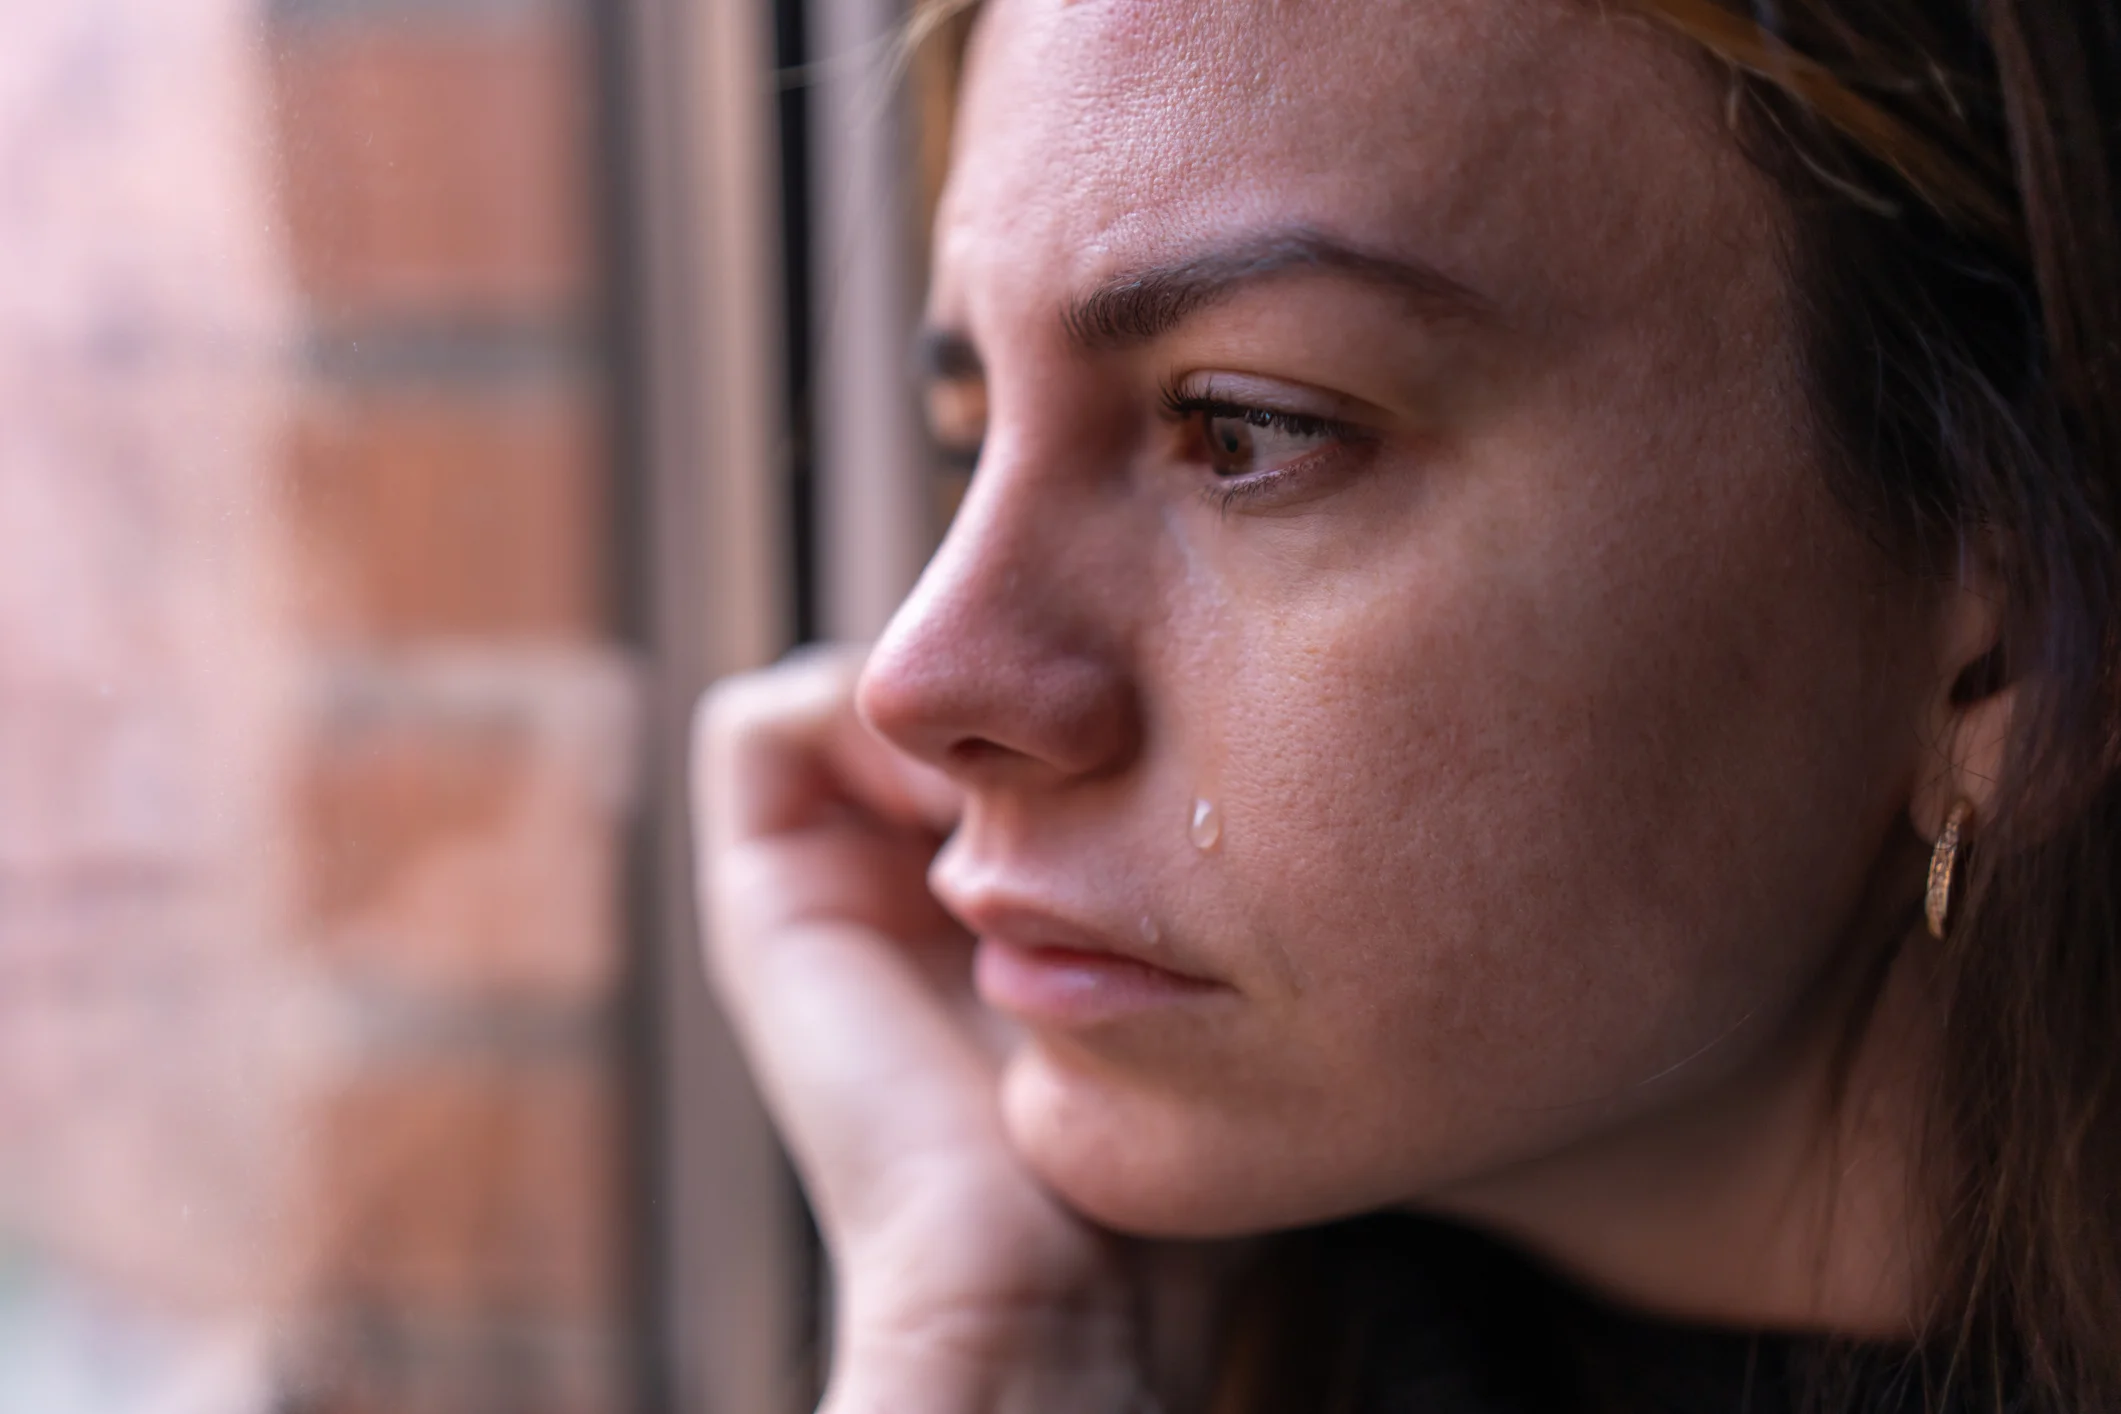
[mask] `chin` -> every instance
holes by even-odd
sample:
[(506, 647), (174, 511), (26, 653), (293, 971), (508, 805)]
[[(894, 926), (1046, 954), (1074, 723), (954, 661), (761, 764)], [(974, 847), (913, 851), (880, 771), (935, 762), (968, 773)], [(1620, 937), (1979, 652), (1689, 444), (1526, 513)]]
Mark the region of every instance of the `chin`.
[(1332, 1177), (1317, 1164), (1318, 1150), (1238, 1112), (1060, 1054), (1034, 1041), (1013, 1057), (1003, 1077), (1001, 1100), (1006, 1131), (1027, 1167), (1070, 1206), (1099, 1225), (1135, 1236), (1178, 1239), (1234, 1238), (1347, 1215), (1377, 1205), (1319, 1188)]

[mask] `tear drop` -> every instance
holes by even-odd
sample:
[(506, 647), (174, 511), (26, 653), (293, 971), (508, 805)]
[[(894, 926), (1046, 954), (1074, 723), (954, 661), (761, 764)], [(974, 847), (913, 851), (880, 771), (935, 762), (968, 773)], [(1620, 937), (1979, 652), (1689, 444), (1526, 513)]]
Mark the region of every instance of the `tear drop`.
[(1204, 798), (1194, 801), (1189, 830), (1189, 837), (1196, 848), (1204, 852), (1213, 851), (1219, 844), (1222, 826), (1218, 809), (1213, 802)]
[(1152, 917), (1144, 913), (1139, 920), (1139, 935), (1143, 945), (1153, 947), (1161, 941), (1160, 930)]

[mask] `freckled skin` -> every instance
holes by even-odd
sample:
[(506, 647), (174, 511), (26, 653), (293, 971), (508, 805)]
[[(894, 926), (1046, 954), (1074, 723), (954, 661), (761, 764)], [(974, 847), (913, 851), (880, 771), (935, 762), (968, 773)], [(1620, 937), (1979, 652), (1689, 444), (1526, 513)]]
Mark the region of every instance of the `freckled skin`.
[[(1408, 1202), (1542, 1232), (1582, 1155), (1709, 1111), (1744, 1120), (1811, 1051), (1811, 1004), (1844, 951), (1909, 804), (1935, 601), (1858, 533), (1830, 497), (1799, 379), (1774, 196), (1720, 129), (1714, 83), (1644, 25), (1561, 0), (1435, 0), (1395, 5), (1001, 0), (981, 19), (939, 231), (933, 316), (970, 334), (984, 362), (991, 410), (980, 469), (950, 537), (871, 659), (859, 705), (886, 738), (951, 770), (969, 792), (964, 822), (932, 874), (946, 903), (1006, 879), (1072, 898), (1131, 932), (1140, 917), (1232, 989), (1212, 1004), (1085, 1033), (1032, 1030), (1003, 1074), (1009, 1136), (1038, 1175), (1093, 1218), (1145, 1234), (1236, 1234)], [(1068, 344), (1058, 311), (1091, 283), (1250, 229), (1298, 226), (1432, 262), (1494, 303), (1493, 318), (1435, 325), (1348, 281), (1304, 272), (1247, 290), (1142, 350), (1090, 356)], [(1160, 383), (1207, 369), (1356, 399), (1378, 431), (1372, 454), (1278, 505), (1217, 507), (1206, 472), (1175, 457), (1156, 411)], [(1195, 850), (1185, 828), (1196, 796), (1221, 810), (1220, 847)]]

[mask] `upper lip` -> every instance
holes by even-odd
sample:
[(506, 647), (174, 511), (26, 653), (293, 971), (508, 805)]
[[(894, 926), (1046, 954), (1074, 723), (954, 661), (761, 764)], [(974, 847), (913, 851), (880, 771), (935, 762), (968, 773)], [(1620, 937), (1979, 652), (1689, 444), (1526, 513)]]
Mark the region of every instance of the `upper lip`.
[(1200, 983), (1216, 985), (1221, 981), (1196, 965), (1176, 946), (1161, 942), (1151, 948), (1117, 930), (1102, 929), (1070, 918), (1065, 912), (1030, 897), (988, 887), (955, 893), (942, 886), (936, 891), (950, 911), (976, 935), (1022, 949), (1049, 948), (1108, 955)]

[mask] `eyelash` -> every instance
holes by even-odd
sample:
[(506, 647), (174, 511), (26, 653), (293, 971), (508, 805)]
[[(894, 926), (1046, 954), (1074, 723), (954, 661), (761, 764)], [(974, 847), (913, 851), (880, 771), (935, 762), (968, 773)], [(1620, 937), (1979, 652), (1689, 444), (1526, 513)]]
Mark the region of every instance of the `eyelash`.
[[(1321, 437), (1342, 445), (1360, 439), (1359, 430), (1347, 424), (1315, 415), (1291, 413), (1216, 397), (1185, 394), (1168, 385), (1162, 391), (1162, 405), (1167, 418), (1177, 424), (1197, 419), (1232, 418), (1244, 420), (1252, 426), (1276, 430), (1300, 437)], [(1268, 492), (1294, 472), (1278, 470), (1232, 481), (1218, 481), (1202, 491), (1225, 511), (1244, 501)]]
[[(1175, 386), (1167, 385), (1160, 390), (1163, 414), (1174, 425), (1220, 417), (1240, 419), (1255, 427), (1272, 429), (1300, 437), (1319, 437), (1341, 446), (1368, 440), (1362, 429), (1346, 423), (1310, 414), (1293, 413), (1212, 396), (1181, 393)], [(1284, 469), (1233, 480), (1218, 479), (1202, 489), (1202, 495), (1226, 511), (1247, 500), (1266, 495), (1296, 472)], [(976, 445), (968, 448), (939, 447), (942, 458), (948, 467), (970, 475), (976, 466), (981, 448)]]

